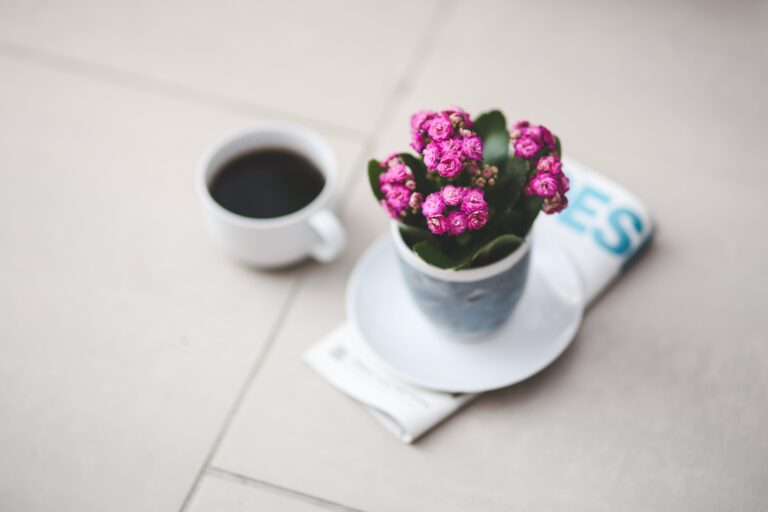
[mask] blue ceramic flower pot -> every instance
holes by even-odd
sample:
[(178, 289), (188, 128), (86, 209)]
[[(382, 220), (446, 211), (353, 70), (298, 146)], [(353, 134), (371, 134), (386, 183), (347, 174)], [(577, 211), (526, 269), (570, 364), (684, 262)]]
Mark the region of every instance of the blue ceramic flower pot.
[(428, 319), (438, 328), (457, 337), (481, 339), (483, 334), (496, 330), (509, 318), (517, 305), (526, 285), (530, 263), (530, 243), (527, 239), (516, 251), (498, 262), (483, 267), (461, 270), (445, 270), (430, 265), (417, 256), (402, 240), (397, 225), (393, 223), (392, 234), (399, 257), (401, 273), (415, 304)]

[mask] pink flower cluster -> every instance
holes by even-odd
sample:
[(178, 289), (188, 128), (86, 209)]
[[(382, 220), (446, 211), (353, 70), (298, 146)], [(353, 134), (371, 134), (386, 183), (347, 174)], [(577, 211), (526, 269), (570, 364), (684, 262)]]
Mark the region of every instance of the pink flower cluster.
[(565, 194), (569, 189), (569, 180), (562, 170), (562, 164), (557, 155), (551, 155), (540, 158), (536, 166), (536, 174), (530, 179), (525, 188), (525, 195), (536, 195), (543, 198), (542, 211), (549, 214), (560, 212), (567, 207), (568, 201)]
[(430, 231), (436, 235), (448, 234), (456, 236), (468, 230), (480, 230), (488, 221), (488, 205), (484, 198), (484, 193), (482, 189), (467, 187), (458, 187), (451, 185), (446, 185), (439, 191), (428, 195), (422, 205), (422, 213), (427, 220), (427, 225)]
[(514, 147), (515, 155), (524, 158), (532, 158), (543, 149), (553, 152), (556, 148), (556, 142), (554, 137), (550, 131), (545, 127), (541, 125), (534, 125), (524, 120), (515, 123), (513, 130), (510, 131), (510, 137)]
[(380, 189), (385, 198), (380, 201), (381, 205), (393, 219), (400, 219), (406, 216), (409, 210), (415, 214), (421, 205), (423, 196), (420, 192), (415, 192), (416, 184), (411, 169), (404, 164), (398, 153), (392, 153), (381, 163), (381, 167), (388, 170), (379, 175)]
[[(530, 196), (535, 195), (543, 198), (542, 210), (546, 213), (550, 214), (559, 212), (566, 208), (568, 203), (565, 193), (569, 190), (569, 180), (562, 170), (560, 155), (556, 152), (557, 146), (556, 139), (548, 129), (541, 125), (534, 125), (524, 119), (515, 123), (514, 128), (510, 132), (510, 138), (514, 147), (515, 155), (530, 160), (536, 167), (536, 173), (527, 183), (524, 190), (525, 194)], [(536, 159), (543, 151), (545, 155)]]
[(470, 161), (475, 163), (482, 160), (483, 144), (479, 136), (471, 129), (472, 122), (468, 114), (460, 108), (456, 107), (439, 113), (428, 110), (418, 112), (411, 117), (411, 147), (421, 155), (425, 164), (430, 172), (437, 172), (440, 176), (451, 179), (456, 178), (465, 168)]

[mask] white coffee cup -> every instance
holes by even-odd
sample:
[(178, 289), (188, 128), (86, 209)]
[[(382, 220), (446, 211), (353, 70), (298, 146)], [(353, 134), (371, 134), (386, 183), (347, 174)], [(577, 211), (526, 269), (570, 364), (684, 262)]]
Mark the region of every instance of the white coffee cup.
[[(222, 247), (241, 261), (249, 265), (262, 268), (273, 268), (295, 263), (310, 256), (321, 262), (329, 262), (338, 256), (346, 244), (346, 234), (339, 220), (330, 210), (330, 205), (337, 180), (337, 165), (335, 155), (326, 141), (313, 132), (300, 126), (287, 124), (263, 124), (231, 134), (225, 137), (211, 148), (202, 159), (197, 170), (196, 185), (203, 207), (207, 223), (214, 237)], [(262, 148), (277, 148), (291, 150), (310, 160), (324, 174), (325, 184), (320, 193), (307, 205), (299, 210), (283, 216), (268, 218), (253, 218), (240, 215), (228, 210), (215, 201), (210, 192), (210, 186), (217, 172), (234, 158)]]

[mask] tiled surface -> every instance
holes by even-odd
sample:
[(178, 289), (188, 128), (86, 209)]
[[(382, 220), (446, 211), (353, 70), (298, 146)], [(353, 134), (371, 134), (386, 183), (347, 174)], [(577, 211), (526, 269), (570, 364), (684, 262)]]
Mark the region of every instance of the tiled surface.
[(53, 4), (42, 2), (15, 2), (4, 0), (0, 9), (0, 41), (43, 50), (113, 70), (125, 71), (166, 84), (178, 84), (192, 90), (244, 101), (269, 109), (279, 115), (312, 119), (351, 130), (368, 131), (379, 114), (382, 101), (386, 100), (403, 73), (420, 35), (420, 29), (434, 13), (436, 1), (412, 2), (405, 0), (367, 3), (344, 0), (294, 3), (277, 0), (220, 2), (146, 1), (141, 2), (88, 0)]
[[(87, 79), (0, 56), (1, 185), (0, 190), (0, 437), (0, 510), (177, 510), (206, 457), (237, 394), (286, 303), (299, 272), (256, 273), (233, 264), (211, 244), (203, 226), (192, 180), (195, 163), (206, 145), (223, 133), (256, 120)], [(345, 176), (360, 149), (360, 140), (331, 138)]]
[[(0, 511), (180, 510), (344, 510), (346, 506), (364, 510), (762, 510), (767, 504), (768, 453), (767, 243), (761, 189), (768, 185), (761, 149), (768, 118), (768, 10), (764, 3), (509, 2), (481, 0), (436, 3), (187, 3), (69, 2), (65, 4), (0, 1), (0, 483)], [(413, 446), (401, 445), (354, 404), (317, 378), (299, 359), (304, 349), (342, 320), (345, 279), (361, 251), (385, 229), (385, 219), (368, 196), (361, 165), (364, 158), (407, 146), (407, 114), (415, 108), (455, 103), (476, 111), (494, 106), (551, 125), (564, 138), (566, 153), (624, 183), (648, 203), (660, 226), (653, 250), (591, 310), (575, 343), (555, 365), (530, 381), (483, 398)], [(253, 273), (232, 264), (208, 243), (190, 179), (198, 155), (222, 132), (265, 117), (304, 121), (331, 139), (351, 188), (342, 200), (351, 246), (339, 261), (273, 273)]]

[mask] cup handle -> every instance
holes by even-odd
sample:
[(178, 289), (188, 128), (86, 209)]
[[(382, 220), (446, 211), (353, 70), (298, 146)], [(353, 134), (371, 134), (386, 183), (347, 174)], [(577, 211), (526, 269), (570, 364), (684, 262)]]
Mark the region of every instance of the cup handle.
[(345, 230), (336, 216), (328, 210), (324, 209), (313, 215), (309, 220), (309, 225), (317, 232), (321, 239), (320, 243), (310, 250), (310, 254), (317, 260), (324, 263), (330, 262), (338, 256), (346, 245), (347, 238)]

